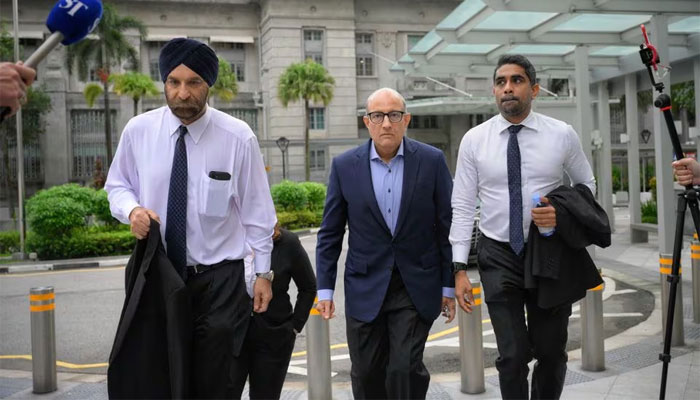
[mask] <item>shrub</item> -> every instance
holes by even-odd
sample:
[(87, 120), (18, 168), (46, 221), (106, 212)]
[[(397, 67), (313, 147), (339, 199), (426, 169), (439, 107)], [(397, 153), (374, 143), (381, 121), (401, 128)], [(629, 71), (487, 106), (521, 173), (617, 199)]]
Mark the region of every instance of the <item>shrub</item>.
[(304, 209), (307, 205), (307, 193), (305, 189), (295, 182), (287, 180), (285, 180), (280, 183), (276, 184), (271, 187), (271, 194), (277, 209), (284, 211), (292, 211)]
[(647, 201), (641, 205), (642, 223), (650, 223), (657, 224), (657, 206), (656, 202), (652, 200), (653, 201)]
[(27, 222), (33, 231), (48, 238), (67, 235), (76, 228), (85, 226), (85, 219), (87, 212), (86, 207), (82, 204), (66, 197), (54, 197), (43, 195), (40, 192), (27, 201)]
[(277, 212), (277, 216), (278, 224), (282, 227), (286, 229), (295, 229), (296, 223), (298, 218), (295, 212), (279, 211), (281, 212)]
[(19, 231), (2, 231), (0, 234), (0, 253), (4, 254), (5, 253), (11, 253), (15, 251), (19, 250)]
[(92, 209), (94, 215), (97, 220), (103, 222), (107, 225), (112, 226), (117, 226), (120, 224), (118, 220), (113, 217), (110, 210), (107, 192), (103, 189), (95, 191), (93, 198), (93, 205)]
[(307, 193), (308, 205), (309, 210), (313, 211), (324, 208), (324, 206), (326, 195), (326, 186), (320, 183), (314, 182), (303, 182), (299, 184)]
[(30, 233), (27, 239), (27, 250), (36, 252), (41, 259), (55, 259), (89, 257), (123, 254), (128, 254), (133, 251), (136, 241), (135, 237), (128, 231), (123, 231), (105, 232), (98, 230), (87, 229), (83, 230), (75, 230), (72, 236), (52, 237)]

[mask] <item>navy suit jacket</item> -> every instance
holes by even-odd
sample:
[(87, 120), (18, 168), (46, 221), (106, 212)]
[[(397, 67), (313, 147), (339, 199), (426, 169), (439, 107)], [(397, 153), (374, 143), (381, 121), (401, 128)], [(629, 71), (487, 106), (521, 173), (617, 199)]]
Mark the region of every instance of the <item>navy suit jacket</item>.
[(451, 221), (451, 203), (452, 181), (443, 153), (436, 148), (408, 138), (404, 138), (404, 171), (401, 202), (395, 234), (392, 235), (381, 214), (372, 184), (369, 155), (371, 140), (334, 158), (330, 174), (323, 219), (318, 235), (316, 264), (318, 289), (335, 289), (337, 261), (341, 252), (346, 223), (349, 229), (349, 246), (345, 267), (345, 308), (347, 316), (369, 323), (378, 315), (390, 281), (393, 265), (398, 268), (409, 295), (421, 317), (431, 323), (441, 312), (442, 287), (454, 287), (454, 279), (451, 268), (452, 254), (448, 238)]

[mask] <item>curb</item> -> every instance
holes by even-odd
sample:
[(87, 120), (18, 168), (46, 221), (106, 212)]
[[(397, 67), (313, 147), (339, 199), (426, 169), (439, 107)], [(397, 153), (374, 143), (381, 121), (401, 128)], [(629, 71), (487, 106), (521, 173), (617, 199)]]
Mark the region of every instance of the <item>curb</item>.
[(83, 261), (73, 260), (64, 260), (52, 262), (53, 261), (33, 264), (20, 264), (0, 266), (0, 274), (8, 274), (34, 272), (49, 271), (71, 270), (76, 269), (86, 269), (123, 266), (127, 264), (129, 256), (103, 259), (92, 259)]

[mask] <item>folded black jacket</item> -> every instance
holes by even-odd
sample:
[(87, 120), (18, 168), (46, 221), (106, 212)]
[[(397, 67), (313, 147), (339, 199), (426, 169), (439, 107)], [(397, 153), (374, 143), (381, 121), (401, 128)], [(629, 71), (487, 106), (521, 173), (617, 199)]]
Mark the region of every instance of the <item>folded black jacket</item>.
[(159, 224), (152, 219), (148, 238), (139, 241), (128, 263), (125, 273), (126, 296), (115, 339), (109, 360), (108, 377), (108, 393), (110, 399), (129, 399), (188, 398), (192, 340), (191, 307), (190, 297), (184, 282), (175, 270), (166, 255), (161, 239)]
[(547, 237), (540, 235), (537, 226), (532, 222), (529, 232), (524, 271), (525, 287), (531, 289), (537, 288), (537, 304), (543, 308), (550, 308), (565, 304), (570, 304), (584, 297), (588, 289), (596, 287), (603, 282), (597, 269), (586, 249), (588, 245), (596, 245), (600, 247), (608, 247), (611, 242), (611, 230), (607, 214), (597, 202), (587, 185), (578, 184), (573, 188), (569, 186), (560, 186), (546, 195), (556, 210), (556, 229), (554, 235)]

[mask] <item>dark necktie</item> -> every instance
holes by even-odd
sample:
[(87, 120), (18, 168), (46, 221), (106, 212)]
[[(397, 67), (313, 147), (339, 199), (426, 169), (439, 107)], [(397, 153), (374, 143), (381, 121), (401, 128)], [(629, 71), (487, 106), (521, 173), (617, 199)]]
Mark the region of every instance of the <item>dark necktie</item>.
[(186, 126), (180, 126), (174, 154), (169, 187), (165, 236), (167, 247), (167, 255), (178, 273), (182, 276), (187, 262), (186, 254), (187, 244), (186, 237), (187, 215), (187, 181), (188, 177), (187, 152), (185, 141), (185, 136), (188, 132)]
[(524, 246), (523, 217), (521, 179), (521, 162), (520, 153), (517, 136), (518, 132), (522, 129), (523, 125), (512, 125), (507, 128), (510, 134), (507, 150), (507, 165), (509, 196), (509, 213), (510, 217), (509, 224), (509, 233), (510, 245), (514, 252), (519, 255), (522, 253)]

